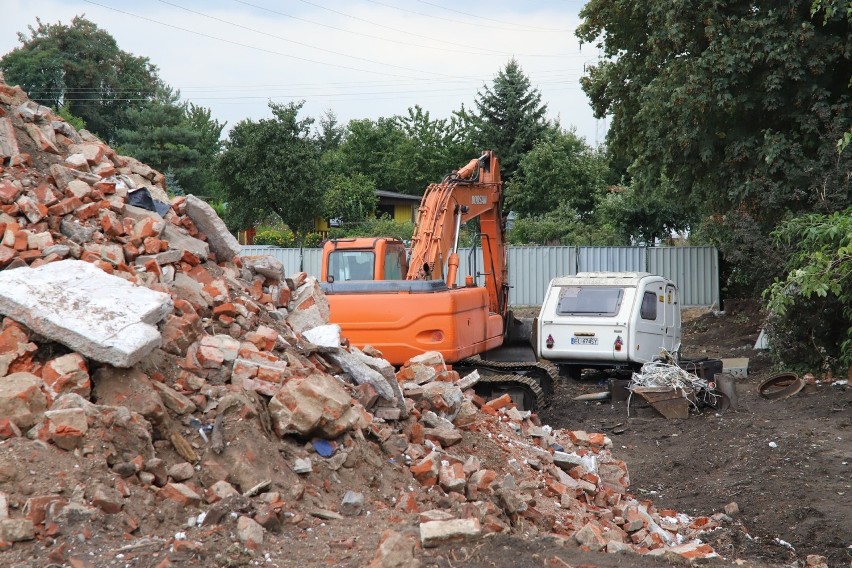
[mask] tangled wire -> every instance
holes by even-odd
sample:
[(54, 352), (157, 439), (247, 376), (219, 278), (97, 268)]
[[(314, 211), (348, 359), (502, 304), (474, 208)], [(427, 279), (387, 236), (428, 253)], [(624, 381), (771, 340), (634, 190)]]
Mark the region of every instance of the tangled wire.
[(657, 387), (670, 388), (688, 400), (692, 407), (697, 410), (700, 403), (710, 406), (716, 406), (719, 395), (715, 391), (715, 385), (685, 370), (677, 365), (672, 354), (663, 349), (660, 354), (660, 360), (644, 363), (639, 373), (633, 373), (630, 385), (626, 388), (632, 392), (628, 398), (628, 414), (634, 389), (645, 387)]

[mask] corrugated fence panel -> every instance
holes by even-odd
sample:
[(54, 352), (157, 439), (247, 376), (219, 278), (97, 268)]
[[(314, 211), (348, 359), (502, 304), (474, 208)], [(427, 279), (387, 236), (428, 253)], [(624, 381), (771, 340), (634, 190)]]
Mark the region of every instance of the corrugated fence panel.
[(579, 266), (576, 272), (646, 272), (646, 252), (644, 247), (578, 247)]
[[(548, 282), (555, 277), (575, 274), (579, 271), (617, 271), (638, 272), (647, 271), (665, 276), (675, 281), (680, 288), (682, 305), (719, 305), (719, 270), (718, 251), (711, 247), (518, 247), (510, 246), (507, 251), (510, 289), (509, 303), (515, 306), (534, 306), (542, 303)], [(242, 255), (270, 255), (284, 263), (286, 275), (304, 270), (308, 275), (319, 277), (321, 272), (322, 250), (314, 248), (298, 249), (285, 249), (268, 246), (243, 246)], [(469, 249), (459, 251), (460, 265), (457, 280), (457, 285), (463, 285), (465, 276), (475, 270), (479, 275), (476, 280), (480, 286), (484, 284), (484, 273), (488, 271), (483, 264), (481, 248), (477, 248), (473, 255)]]
[(574, 274), (576, 265), (576, 247), (508, 247), (508, 263), (510, 291), (509, 299), (510, 305), (522, 306), (527, 305), (540, 305), (544, 298), (544, 294), (551, 279), (558, 276)]
[(456, 283), (459, 286), (464, 286), (466, 275), (470, 274), (477, 273), (476, 280), (478, 286), (484, 285), (484, 273), (486, 272), (483, 261), (482, 249), (478, 247), (472, 252), (471, 248), (459, 249), (459, 266), (457, 274)]
[(713, 247), (656, 247), (648, 249), (649, 259), (649, 269), (651, 273), (663, 275), (677, 283), (681, 292), (681, 303), (685, 306), (692, 306), (719, 305), (720, 301), (719, 282), (719, 270), (718, 251)]
[(322, 249), (318, 248), (307, 248), (303, 250), (303, 271), (309, 275), (318, 278), (321, 276), (322, 264)]

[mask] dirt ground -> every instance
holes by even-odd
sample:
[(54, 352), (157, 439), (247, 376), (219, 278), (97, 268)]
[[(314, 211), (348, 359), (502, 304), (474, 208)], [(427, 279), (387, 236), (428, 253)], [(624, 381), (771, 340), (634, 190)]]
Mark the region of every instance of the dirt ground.
[[(683, 355), (690, 358), (749, 357), (748, 377), (737, 382), (738, 410), (721, 412), (706, 408), (684, 420), (666, 420), (651, 409), (632, 404), (629, 417), (626, 402), (579, 402), (571, 400), (578, 395), (605, 390), (603, 378), (584, 375), (584, 381), (562, 381), (551, 404), (541, 415), (542, 421), (555, 427), (607, 432), (614, 440), (613, 452), (628, 463), (634, 493), (652, 500), (658, 508), (669, 508), (695, 516), (723, 512), (725, 505), (735, 501), (740, 511), (731, 522), (706, 534), (705, 539), (725, 559), (713, 565), (776, 566), (804, 566), (808, 554), (826, 555), (830, 567), (852, 566), (852, 442), (852, 390), (847, 386), (833, 386), (825, 380), (784, 401), (769, 401), (758, 396), (756, 386), (776, 372), (767, 353), (752, 350), (762, 321), (756, 304), (729, 301), (724, 313), (695, 309), (684, 312)], [(435, 562), (441, 566), (455, 565), (488, 567), (533, 566), (598, 566), (670, 566), (666, 560), (632, 556), (628, 558), (569, 550), (550, 540), (500, 536), (468, 548), (443, 553), (450, 563)]]
[(573, 402), (574, 396), (603, 389), (596, 380), (563, 381), (551, 406), (540, 414), (552, 427), (605, 431), (613, 437), (615, 452), (628, 463), (634, 493), (651, 498), (657, 507), (670, 508), (692, 515), (707, 515), (724, 510), (725, 504), (736, 502), (740, 511), (734, 522), (707, 535), (706, 541), (727, 559), (783, 565), (802, 563), (808, 554), (827, 555), (830, 566), (849, 566), (852, 561), (852, 456), (852, 389), (823, 380), (787, 400), (769, 401), (759, 396), (756, 387), (762, 380), (776, 373), (767, 354), (752, 349), (758, 335), (761, 318), (754, 304), (729, 302), (725, 314), (715, 314), (702, 309), (684, 313), (683, 355), (692, 358), (749, 357), (748, 377), (737, 382), (738, 410), (721, 412), (706, 408), (684, 420), (665, 420), (650, 409), (632, 408), (628, 418), (627, 402)]

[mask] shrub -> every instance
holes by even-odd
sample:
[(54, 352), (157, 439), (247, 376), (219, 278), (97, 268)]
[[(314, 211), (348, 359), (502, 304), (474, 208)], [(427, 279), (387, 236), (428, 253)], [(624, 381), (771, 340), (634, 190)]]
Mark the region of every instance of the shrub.
[(790, 367), (804, 369), (815, 366), (823, 370), (845, 374), (852, 364), (852, 208), (829, 215), (811, 214), (791, 219), (781, 224), (773, 235), (779, 244), (793, 247), (794, 251), (786, 265), (787, 277), (776, 281), (764, 292), (770, 312), (768, 329), (771, 347), (779, 363)]
[(287, 248), (295, 246), (295, 238), (293, 232), (288, 228), (282, 228), (278, 229), (270, 228), (266, 228), (257, 232), (254, 239), (254, 244), (261, 245), (268, 245)]

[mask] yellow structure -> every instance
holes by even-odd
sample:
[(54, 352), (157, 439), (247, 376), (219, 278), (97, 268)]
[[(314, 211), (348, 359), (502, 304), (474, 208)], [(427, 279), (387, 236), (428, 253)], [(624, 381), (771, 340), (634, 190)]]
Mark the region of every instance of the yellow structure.
[[(417, 196), (387, 191), (377, 190), (376, 194), (378, 198), (378, 202), (376, 210), (376, 216), (388, 215), (395, 221), (399, 222), (414, 221), (416, 216), (417, 208), (421, 200), (421, 196)], [(330, 228), (337, 226), (333, 220), (322, 218), (315, 218), (315, 231), (326, 236)]]

